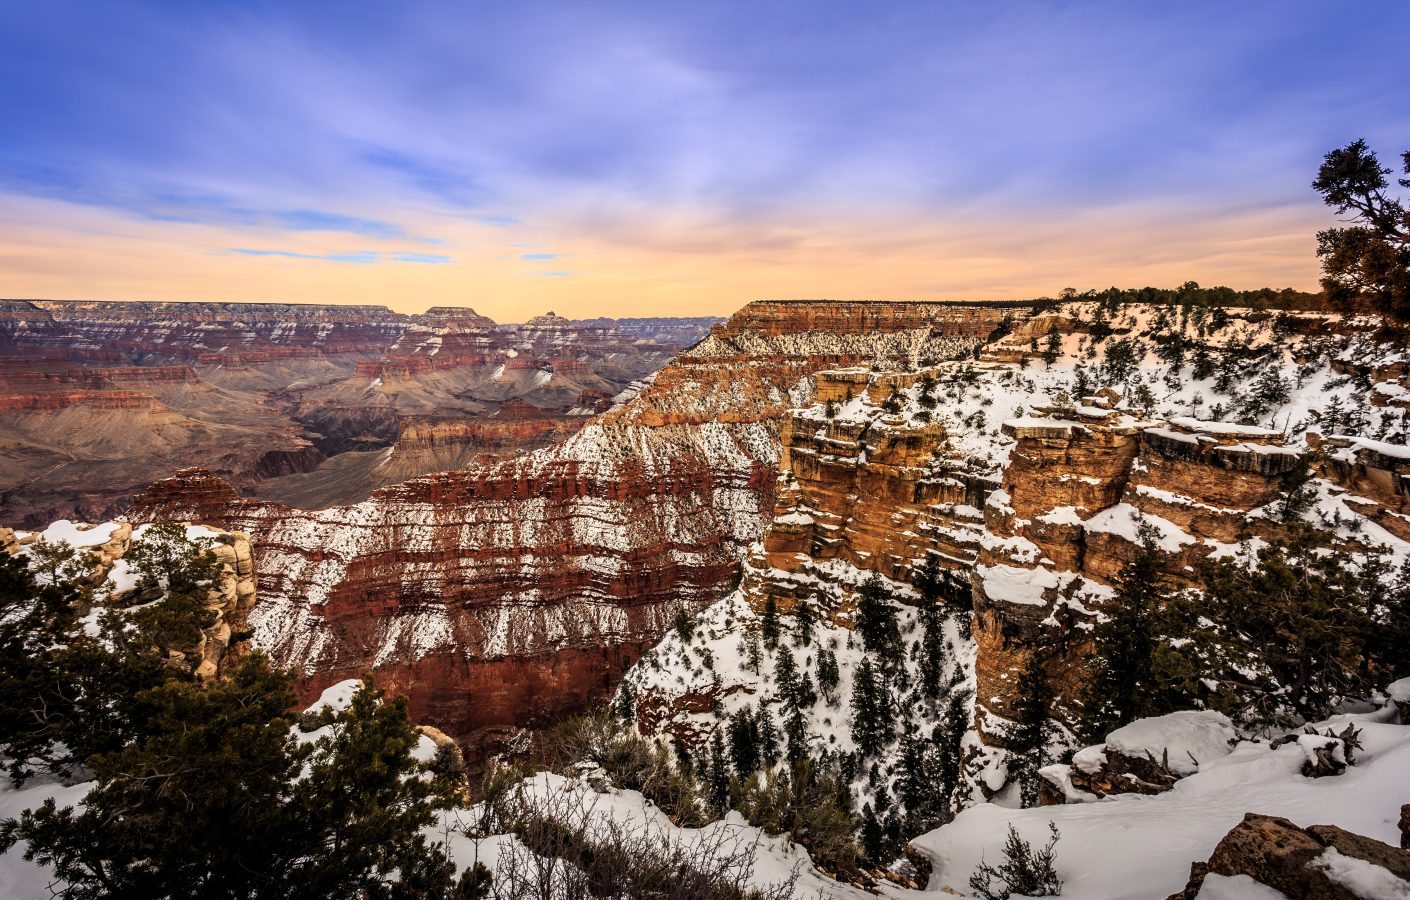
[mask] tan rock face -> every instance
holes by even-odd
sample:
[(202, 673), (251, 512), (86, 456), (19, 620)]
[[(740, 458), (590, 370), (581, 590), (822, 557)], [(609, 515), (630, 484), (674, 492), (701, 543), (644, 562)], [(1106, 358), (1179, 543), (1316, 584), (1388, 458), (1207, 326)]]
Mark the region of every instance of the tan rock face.
[[(216, 615), (215, 622), (205, 630), (196, 650), (200, 657), (196, 670), (198, 678), (216, 677), (227, 663), (248, 649), (248, 619), (257, 597), (253, 547), (246, 533), (216, 530), (212, 550), (218, 562), (218, 573), (205, 605)], [(116, 563), (124, 557), (133, 545), (134, 527), (129, 522), (117, 522), (105, 543), (79, 549), (79, 559), (87, 565), (86, 585), (92, 587), (93, 604), (122, 606), (132, 602), (131, 592), (119, 592), (107, 589), (105, 582)], [(0, 552), (16, 554), (39, 538), (38, 533), (28, 532), (17, 533), (7, 528), (0, 528)], [(81, 532), (96, 526), (77, 524)]]

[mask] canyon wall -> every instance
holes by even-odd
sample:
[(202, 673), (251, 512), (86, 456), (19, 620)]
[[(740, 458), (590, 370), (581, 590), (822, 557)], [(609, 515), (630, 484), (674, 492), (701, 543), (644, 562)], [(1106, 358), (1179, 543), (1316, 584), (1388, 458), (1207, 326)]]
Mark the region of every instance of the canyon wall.
[(119, 513), (152, 480), (193, 464), (221, 474), (242, 490), (308, 509), (357, 502), (381, 486), (440, 469), (458, 467), (478, 455), (508, 456), (559, 441), (707, 333), (716, 319), (650, 319), (573, 321), (550, 315), (519, 325), (500, 325), (468, 308), (435, 307), (418, 316), (395, 313), (383, 307), (285, 304), (73, 302), (0, 300), (0, 523), (32, 525), (63, 517), (105, 518)]
[[(815, 373), (806, 402), (782, 415), (779, 471), (772, 518), (747, 557), (739, 590), (700, 617), (691, 639), (673, 634), (628, 675), (639, 729), (697, 746), (734, 714), (780, 704), (776, 651), (748, 650), (766, 615), (779, 614), (787, 636), (805, 603), (820, 628), (815, 644), (785, 637), (803, 672), (827, 649), (838, 658), (839, 687), (803, 712), (810, 743), (823, 756), (853, 748), (848, 701), (864, 652), (853, 634), (861, 589), (873, 575), (897, 605), (910, 685), (896, 696), (899, 736), (881, 756), (881, 775), (855, 782), (858, 804), (893, 782), (905, 735), (929, 735), (944, 719), (950, 700), (965, 703), (971, 730), (965, 744), (966, 790), (987, 797), (1006, 786), (1004, 746), (1023, 674), (1035, 655), (1053, 696), (1050, 713), (1060, 725), (1073, 725), (1080, 713), (1092, 627), (1128, 564), (1148, 545), (1170, 585), (1192, 585), (1205, 558), (1244, 555), (1288, 535), (1291, 522), (1323, 530), (1332, 544), (1362, 551), (1383, 549), (1394, 563), (1409, 558), (1410, 454), (1404, 409), (1392, 402), (1406, 386), (1405, 349), (1378, 336), (1376, 324), (1309, 312), (1280, 316), (1251, 310), (1199, 310), (1073, 303), (1019, 319), (971, 358), (892, 367), (835, 367)], [(933, 564), (948, 609), (968, 608), (946, 626), (941, 697), (917, 693), (919, 577)]]
[[(189, 518), (256, 533), (262, 603), (253, 620), (257, 645), (304, 671), (303, 692), (310, 697), (333, 682), (371, 670), (410, 698), (414, 716), (458, 736), (492, 742), (503, 729), (544, 720), (608, 693), (636, 656), (659, 640), (677, 610), (701, 608), (735, 587), (741, 557), (772, 517), (781, 424), (785, 411), (807, 399), (815, 372), (840, 366), (903, 368), (968, 354), (1013, 308), (894, 303), (880, 320), (865, 303), (796, 303), (796, 324), (790, 328), (775, 303), (748, 306), (669, 364), (634, 396), (589, 420), (563, 443), (516, 458), (471, 463), (463, 470), (421, 477), (379, 490), (365, 502), (313, 512), (237, 496), (228, 484), (208, 473), (188, 472), (152, 487), (132, 512), (142, 520)], [(836, 325), (833, 331), (810, 330), (822, 318)], [(540, 335), (557, 331), (558, 323), (540, 322)]]

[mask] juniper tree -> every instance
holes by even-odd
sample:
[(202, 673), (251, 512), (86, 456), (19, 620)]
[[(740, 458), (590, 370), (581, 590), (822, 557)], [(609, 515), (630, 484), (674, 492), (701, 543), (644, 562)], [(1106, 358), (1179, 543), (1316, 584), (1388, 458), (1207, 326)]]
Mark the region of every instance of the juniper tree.
[[(1371, 309), (1401, 320), (1410, 319), (1410, 214), (1399, 199), (1387, 195), (1389, 168), (1384, 168), (1363, 139), (1327, 153), (1312, 186), (1340, 214), (1351, 214), (1353, 225), (1319, 231), (1317, 252), (1323, 263), (1322, 285), (1330, 301), (1344, 309)], [(1402, 155), (1404, 173), (1410, 176), (1410, 151)], [(1410, 177), (1397, 180), (1402, 188), (1410, 188)]]

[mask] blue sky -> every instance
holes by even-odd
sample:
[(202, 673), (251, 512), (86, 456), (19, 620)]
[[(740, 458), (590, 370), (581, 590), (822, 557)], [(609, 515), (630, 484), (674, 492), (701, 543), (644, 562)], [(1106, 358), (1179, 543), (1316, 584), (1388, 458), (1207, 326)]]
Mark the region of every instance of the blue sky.
[[(816, 269), (805, 250), (825, 235), (885, 268), (893, 244), (899, 271), (970, 264), (985, 253), (942, 236), (971, 230), (993, 235), (997, 253), (1035, 270), (993, 283), (994, 293), (1081, 274), (1042, 264), (1065, 220), (1087, 228), (1095, 245), (1130, 216), (1191, 241), (1212, 222), (1313, 223), (1320, 213), (1308, 186), (1322, 152), (1363, 135), (1389, 160), (1410, 146), (1410, 92), (1404, 62), (1410, 3), (843, 3), (562, 3), (41, 2), (0, 9), (0, 240), (57, 251), (86, 280), (68, 281), (32, 261), (16, 266), (38, 286), (102, 297), (106, 283), (129, 289), (140, 273), (120, 266), (105, 283), (100, 235), (141, 244), (158, 261), (164, 244), (190, 273), (171, 287), (190, 294), (204, 257), (220, 273), (234, 251), (275, 289), (319, 284), (292, 267), (436, 269), (502, 286), (521, 273), (528, 290), (601, 276), (634, 296), (691, 284), (710, 292), (710, 262), (767, 273), (759, 283), (782, 291), (786, 273)], [(719, 282), (721, 312), (738, 305), (747, 286)], [(621, 273), (659, 261), (660, 282)], [(848, 271), (838, 284), (864, 284), (865, 271)], [(1306, 265), (1284, 278), (1310, 287)], [(955, 288), (986, 292), (977, 275)], [(11, 278), (6, 293), (33, 294)], [(149, 296), (165, 288), (154, 268)], [(1188, 252), (1192, 269), (1210, 254)], [(932, 256), (919, 249), (934, 229)]]

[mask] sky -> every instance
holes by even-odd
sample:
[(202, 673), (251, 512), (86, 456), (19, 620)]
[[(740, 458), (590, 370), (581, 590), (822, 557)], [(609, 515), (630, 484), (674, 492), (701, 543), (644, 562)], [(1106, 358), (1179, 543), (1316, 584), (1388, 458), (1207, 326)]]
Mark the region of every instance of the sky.
[(549, 310), (574, 317), (727, 314), (753, 299), (1026, 299), (1073, 287), (1203, 284), (1316, 288), (1315, 232), (1336, 221), (1308, 186), (1325, 151), (1364, 136), (1389, 164), (1410, 146), (1410, 85), (1403, 70), (1410, 4), (1399, 0), (1356, 2), (1004, 2), (785, 0), (667, 2), (480, 2), (11, 0), (0, 4), (0, 297), (380, 303), (410, 313), (435, 305), (464, 305), (509, 323)]

